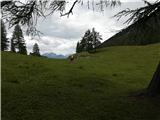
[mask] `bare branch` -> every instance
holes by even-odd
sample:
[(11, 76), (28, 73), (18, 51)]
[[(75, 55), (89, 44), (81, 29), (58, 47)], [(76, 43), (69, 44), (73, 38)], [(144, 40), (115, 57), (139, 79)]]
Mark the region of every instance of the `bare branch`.
[(160, 19), (160, 2), (158, 2), (158, 1), (153, 4), (150, 3), (146, 1), (144, 1), (147, 5), (147, 6), (139, 8), (134, 10), (130, 10), (129, 8), (120, 12), (113, 16), (118, 18), (117, 19), (117, 20), (122, 19), (120, 18), (130, 15), (131, 17), (124, 23), (128, 23), (128, 24), (132, 22), (134, 23), (136, 22), (145, 21), (150, 18), (154, 16), (155, 16), (156, 20), (157, 18)]
[(73, 4), (72, 5), (72, 6), (68, 12), (64, 14), (62, 13), (61, 12), (61, 16), (66, 16), (67, 14), (68, 18), (70, 14), (73, 14), (73, 9), (76, 4), (78, 1), (79, 0), (75, 0)]
[(12, 3), (12, 0), (7, 0), (9, 1), (2, 1), (0, 4), (1, 4), (1, 8)]
[[(5, 19), (5, 23), (6, 21), (10, 24), (9, 25), (10, 28), (16, 25), (17, 24), (19, 24), (23, 26), (27, 26), (28, 28), (28, 30), (30, 30), (33, 32), (38, 29), (32, 29), (36, 27), (38, 19), (41, 18), (45, 18), (50, 15), (52, 15), (55, 11), (59, 11), (60, 12), (60, 16), (68, 16), (68, 18), (70, 14), (73, 14), (73, 10), (76, 4), (78, 3), (82, 5), (83, 5), (84, 1), (85, 0), (74, 0), (74, 1), (71, 7), (68, 12), (64, 13), (62, 12), (65, 10), (67, 2), (65, 1), (67, 0), (51, 0), (53, 1), (45, 0), (26, 0), (26, 3), (20, 2), (19, 0), (15, 1), (13, 0), (5, 1), (5, 0), (0, 2), (1, 3), (2, 19)], [(95, 9), (95, 5), (96, 5), (100, 6), (100, 10), (103, 11), (105, 6), (107, 7), (108, 5), (113, 6), (114, 6), (121, 3), (120, 2), (119, 0), (99, 0), (99, 4), (98, 2), (94, 2), (94, 0), (87, 0), (88, 9), (91, 9), (89, 8), (93, 7), (93, 12)], [(36, 33), (38, 32), (36, 31), (35, 31)]]
[[(62, 1), (54, 0), (50, 2), (47, 0), (43, 0), (36, 1), (38, 0), (31, 0), (33, 1), (27, 0), (26, 4), (19, 1), (15, 1), (9, 0), (11, 1), (3, 1), (1, 2), (2, 10), (2, 19), (6, 19), (4, 20), (7, 21), (9, 25), (9, 29), (17, 24), (19, 24), (23, 26), (28, 26), (27, 34), (33, 32), (38, 33), (40, 32), (36, 29), (37, 22), (40, 17), (46, 18), (48, 15), (47, 11), (48, 13), (49, 11), (51, 15), (54, 11), (63, 11), (65, 7), (65, 1)], [(32, 32), (28, 32), (29, 30)]]

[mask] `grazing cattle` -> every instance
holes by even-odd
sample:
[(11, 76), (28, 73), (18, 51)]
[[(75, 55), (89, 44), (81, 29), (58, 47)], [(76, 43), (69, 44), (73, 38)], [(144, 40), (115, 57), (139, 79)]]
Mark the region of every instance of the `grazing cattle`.
[(71, 62), (75, 61), (74, 60), (74, 55), (73, 55), (69, 56), (70, 63)]

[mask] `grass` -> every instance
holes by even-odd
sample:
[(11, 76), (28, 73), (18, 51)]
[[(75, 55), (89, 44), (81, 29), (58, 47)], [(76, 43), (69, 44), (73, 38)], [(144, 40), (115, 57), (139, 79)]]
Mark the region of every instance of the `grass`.
[(67, 60), (59, 60), (27, 56), (6, 52), (2, 52), (2, 103), (2, 120), (160, 120), (160, 98), (138, 97), (133, 96), (138, 92), (146, 88), (150, 81), (160, 58), (160, 44), (152, 44), (154, 45), (142, 46), (130, 46), (112, 47), (101, 49), (95, 54), (89, 54), (85, 53), (79, 54), (76, 60), (72, 64)]

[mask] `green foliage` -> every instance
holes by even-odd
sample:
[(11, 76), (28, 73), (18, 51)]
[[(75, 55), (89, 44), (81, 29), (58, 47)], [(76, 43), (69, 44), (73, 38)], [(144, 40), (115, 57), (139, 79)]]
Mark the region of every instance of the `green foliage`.
[(37, 43), (35, 43), (33, 47), (33, 52), (31, 53), (30, 54), (34, 56), (41, 56), (39, 51), (39, 47)]
[(16, 52), (15, 46), (14, 39), (11, 39), (11, 50), (12, 52)]
[(1, 19), (1, 50), (4, 51), (8, 49), (8, 42), (10, 41), (8, 41), (6, 29), (3, 21)]
[(89, 54), (88, 52), (78, 54), (73, 64), (72, 64), (67, 60), (60, 60), (43, 58), (31, 56), (27, 56), (6, 52), (2, 52), (2, 65), (1, 96), (2, 120), (160, 120), (160, 105), (159, 98), (150, 98), (143, 96), (141, 97), (133, 96), (147, 87), (156, 68), (160, 57), (160, 44), (153, 44), (155, 45), (139, 46), (132, 46), (110, 47), (102, 49), (97, 49), (97, 53), (93, 54)]
[(100, 36), (98, 31), (97, 33), (93, 27), (92, 32), (89, 30), (87, 30), (82, 38), (82, 40), (81, 41), (77, 43), (76, 52), (79, 53), (83, 51), (94, 52), (96, 51), (96, 47), (100, 45), (102, 43), (100, 41), (102, 40), (101, 35)]
[(18, 49), (18, 53), (23, 54), (25, 54), (26, 56), (27, 52), (25, 42), (23, 35), (23, 33), (20, 26), (18, 25), (16, 25), (14, 30), (13, 33), (11, 40), (11, 50), (12, 52), (16, 52), (16, 49)]
[(77, 42), (76, 51), (76, 53), (80, 53), (81, 49), (80, 48), (80, 44), (81, 43)]

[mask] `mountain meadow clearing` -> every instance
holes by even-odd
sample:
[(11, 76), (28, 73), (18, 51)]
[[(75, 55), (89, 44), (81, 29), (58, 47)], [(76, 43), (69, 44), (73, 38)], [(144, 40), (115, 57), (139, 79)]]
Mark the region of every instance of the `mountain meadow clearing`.
[(1, 103), (2, 111), (1, 115), (3, 120), (160, 120), (160, 99), (156, 97), (138, 96), (138, 94), (146, 89), (152, 77), (160, 58), (160, 44), (151, 44), (153, 45), (139, 46), (120, 46), (98, 49), (96, 53), (92, 54), (86, 53), (82, 53), (78, 54), (75, 60), (71, 63), (66, 59), (50, 59), (39, 57), (28, 56), (7, 52), (1, 52), (2, 64), (1, 97), (2, 95)]

